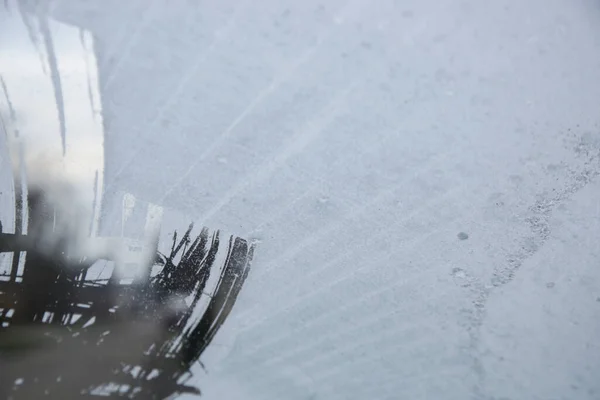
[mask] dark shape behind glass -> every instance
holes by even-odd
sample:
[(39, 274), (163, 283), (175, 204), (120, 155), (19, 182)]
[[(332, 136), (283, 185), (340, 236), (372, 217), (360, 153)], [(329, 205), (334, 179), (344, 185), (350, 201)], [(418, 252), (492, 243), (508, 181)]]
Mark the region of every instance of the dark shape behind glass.
[[(0, 253), (14, 253), (12, 268), (0, 281), (0, 393), (3, 398), (52, 398), (97, 397), (160, 399), (180, 393), (200, 393), (199, 389), (185, 383), (191, 378), (190, 369), (199, 359), (231, 311), (249, 271), (254, 248), (244, 240), (236, 237), (223, 238), (218, 231), (212, 233), (205, 227), (195, 236), (192, 223), (179, 238), (179, 232), (173, 233), (171, 251), (164, 255), (156, 250), (153, 265), (155, 273), (151, 274), (152, 268), (147, 268), (148, 276), (136, 277), (132, 282), (123, 283), (115, 271), (106, 279), (99, 279), (88, 272), (98, 259), (85, 257), (76, 259), (65, 257), (61, 250), (66, 240), (53, 240), (52, 251), (41, 247), (36, 229), (54, 222), (57, 217), (41, 191), (30, 190), (28, 194), (29, 234), (0, 232)], [(222, 266), (215, 262), (217, 251), (227, 247), (227, 256)], [(210, 294), (205, 293), (212, 273), (217, 282)], [(20, 257), (25, 257), (24, 269), (18, 271)]]

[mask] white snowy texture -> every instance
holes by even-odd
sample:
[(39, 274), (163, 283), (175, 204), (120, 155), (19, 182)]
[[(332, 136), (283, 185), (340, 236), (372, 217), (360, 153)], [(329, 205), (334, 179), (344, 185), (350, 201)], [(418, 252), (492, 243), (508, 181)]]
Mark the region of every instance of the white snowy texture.
[[(38, 135), (41, 115), (58, 144), (63, 134), (67, 157), (81, 152), (73, 147), (77, 137), (95, 132), (90, 160), (100, 172), (104, 219), (125, 203), (110, 200), (120, 192), (193, 216), (199, 223), (257, 241), (252, 270), (232, 313), (203, 358), (209, 374), (196, 370), (203, 398), (237, 400), (455, 399), (460, 400), (594, 400), (600, 398), (600, 38), (600, 3), (595, 0), (402, 0), (265, 0), (261, 1), (119, 0), (8, 1), (0, 5), (0, 113), (9, 137), (17, 126), (22, 135)], [(95, 55), (88, 67), (89, 84), (67, 85), (87, 67), (60, 55), (77, 44)], [(0, 219), (9, 221), (11, 180), (0, 175)], [(43, 84), (23, 85), (30, 64)], [(0, 165), (5, 172), (8, 145), (3, 131)], [(100, 222), (99, 233), (109, 236), (121, 228)], [(50, 37), (57, 52), (50, 58), (42, 39)], [(57, 84), (67, 87), (57, 96)]]

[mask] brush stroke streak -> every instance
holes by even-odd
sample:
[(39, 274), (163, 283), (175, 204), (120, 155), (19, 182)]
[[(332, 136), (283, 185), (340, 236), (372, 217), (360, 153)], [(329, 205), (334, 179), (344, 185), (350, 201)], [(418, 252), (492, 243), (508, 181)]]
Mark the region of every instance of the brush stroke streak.
[(41, 31), (47, 51), (51, 77), (55, 98), (55, 102), (57, 110), (60, 127), (60, 132), (63, 156), (66, 155), (66, 121), (64, 105), (64, 100), (60, 72), (58, 68), (58, 62), (53, 41), (52, 36), (47, 19), (41, 19), (40, 26)]
[[(12, 311), (2, 316), (0, 332), (0, 363), (4, 372), (0, 378), (0, 387), (14, 399), (46, 397), (55, 398), (94, 398), (105, 393), (114, 398), (162, 398), (183, 393), (200, 393), (198, 389), (181, 382), (211, 342), (233, 307), (249, 271), (254, 248), (243, 239), (231, 237), (226, 242), (226, 260), (223, 266), (215, 264), (216, 254), (224, 244), (218, 231), (210, 234), (206, 227), (194, 236), (192, 223), (180, 239), (175, 232), (170, 254), (156, 253), (156, 261), (163, 265), (162, 270), (145, 284), (125, 285), (110, 279), (101, 281), (84, 277), (94, 260), (83, 261), (77, 268), (66, 268), (35, 252), (35, 245), (14, 234), (0, 234), (0, 252), (29, 250), (22, 284), (12, 280), (0, 283), (0, 308)], [(206, 288), (211, 273), (219, 273), (219, 278), (204, 312), (197, 321), (188, 321)], [(189, 306), (168, 308), (173, 299), (193, 298)], [(130, 372), (134, 366), (140, 367), (134, 377)], [(80, 362), (89, 366), (85, 369), (78, 368)]]

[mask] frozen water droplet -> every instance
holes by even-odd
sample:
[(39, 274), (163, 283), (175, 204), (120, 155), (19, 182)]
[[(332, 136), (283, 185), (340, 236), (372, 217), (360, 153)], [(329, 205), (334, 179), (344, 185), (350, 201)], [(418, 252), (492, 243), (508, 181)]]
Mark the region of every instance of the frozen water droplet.
[(463, 232), (459, 232), (457, 235), (458, 239), (461, 240), (465, 240), (469, 238), (469, 235), (467, 233)]
[(458, 278), (462, 278), (466, 277), (465, 271), (460, 268), (455, 267), (452, 271), (452, 275)]

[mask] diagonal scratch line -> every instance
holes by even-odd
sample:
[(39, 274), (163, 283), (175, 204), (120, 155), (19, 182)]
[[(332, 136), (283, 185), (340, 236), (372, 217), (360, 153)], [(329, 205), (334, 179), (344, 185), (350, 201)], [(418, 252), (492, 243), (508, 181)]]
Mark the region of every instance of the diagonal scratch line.
[(350, 93), (356, 88), (357, 84), (352, 84), (337, 94), (329, 103), (318, 117), (312, 120), (299, 132), (294, 135), (283, 148), (278, 151), (276, 156), (265, 163), (246, 180), (241, 180), (225, 194), (217, 204), (200, 218), (199, 220), (204, 222), (210, 218), (233, 199), (237, 195), (245, 189), (254, 185), (258, 182), (262, 181), (268, 178), (282, 165), (290, 158), (299, 153), (310, 143), (322, 134), (327, 125), (340, 113), (344, 106)]
[[(10, 120), (13, 125), (16, 121), (16, 114), (11, 100), (9, 94), (8, 89), (2, 75), (0, 75), (0, 85), (2, 88), (8, 108)], [(18, 137), (18, 131), (16, 131), (14, 136)]]
[(402, 186), (408, 181), (420, 175), (424, 170), (428, 170), (431, 164), (440, 162), (448, 157), (451, 153), (451, 149), (447, 149), (444, 153), (440, 153), (436, 155), (416, 172), (410, 176), (385, 190), (382, 191), (371, 200), (363, 205), (353, 208), (343, 217), (322, 228), (284, 253), (277, 259), (266, 265), (260, 275), (255, 274), (255, 277), (262, 276), (286, 260), (291, 259), (298, 254), (305, 248), (318, 241), (343, 225), (349, 219), (354, 219), (360, 217), (372, 207), (377, 205), (385, 201), (394, 195), (396, 190)]
[(265, 226), (271, 223), (279, 218), (292, 208), (299, 202), (311, 195), (315, 193), (322, 183), (323, 182), (315, 178), (316, 182), (310, 186), (307, 190), (302, 193), (275, 212), (270, 213), (270, 217), (259, 224), (255, 228), (250, 231), (246, 233), (245, 237), (249, 238), (258, 233), (262, 231)]
[(149, 24), (159, 0), (153, 0), (151, 4), (145, 10), (141, 18), (138, 22), (134, 31), (125, 45), (120, 52), (121, 55), (109, 74), (106, 78), (106, 80), (102, 88), (102, 92), (109, 90), (117, 71), (119, 71), (124, 61), (130, 56), (132, 48), (139, 38), (144, 28)]
[[(206, 52), (196, 58), (193, 64), (179, 81), (179, 83), (175, 89), (171, 91), (169, 97), (162, 103), (156, 116), (146, 125), (153, 128), (164, 116), (166, 112), (176, 101), (183, 90), (187, 87), (189, 83), (203, 63), (208, 60), (208, 56), (224, 37), (228, 35), (235, 25), (236, 19), (241, 11), (243, 10), (243, 6), (238, 6), (227, 22), (225, 27), (215, 31), (213, 40)], [(120, 168), (114, 176), (117, 177), (134, 161), (136, 157), (142, 150), (138, 148), (134, 154), (130, 156), (128, 161)], [(136, 142), (145, 129), (140, 129), (136, 136)]]
[[(302, 280), (299, 281), (297, 280), (293, 282), (293, 285), (310, 285), (313, 276), (315, 276), (321, 273), (336, 267), (337, 264), (349, 258), (355, 257), (355, 252), (348, 252), (331, 260), (326, 263), (321, 267), (313, 270), (304, 275)], [(241, 317), (253, 314), (251, 313), (260, 305), (257, 305), (252, 308), (245, 310), (246, 311), (239, 316)], [(278, 291), (281, 295), (286, 292), (286, 286), (282, 286)], [(387, 237), (387, 233), (383, 235), (377, 236), (376, 235), (375, 240), (381, 239), (385, 239)], [(294, 253), (286, 258), (287, 259), (293, 259)], [(382, 225), (379, 230), (382, 232), (384, 231), (384, 227)], [(295, 252), (298, 253), (303, 248), (301, 247)], [(337, 224), (342, 226), (343, 222), (342, 221)], [(405, 219), (401, 220), (404, 221)]]
[[(335, 26), (330, 26), (325, 32), (318, 37), (316, 43), (308, 49), (299, 57), (291, 62), (283, 71), (283, 72), (273, 79), (270, 84), (259, 93), (254, 99), (228, 127), (190, 166), (185, 173), (181, 175), (173, 185), (165, 193), (161, 200), (162, 203), (191, 173), (198, 164), (205, 160), (207, 156), (219, 146), (231, 135), (234, 130), (252, 111), (275, 91), (285, 82), (289, 80), (300, 66), (310, 61), (321, 46), (333, 33)], [(350, 9), (357, 4), (362, 8), (362, 3), (356, 3), (351, 1), (343, 5), (340, 13), (344, 14)]]
[[(93, 120), (96, 120), (100, 109), (101, 109), (101, 104), (96, 110), (96, 102), (94, 98), (92, 78), (92, 63), (90, 60), (90, 52), (93, 52), (93, 46), (87, 42), (93, 40), (89, 35), (89, 33), (82, 29), (79, 30), (80, 36), (80, 43), (83, 51), (83, 55), (85, 63), (87, 93), (90, 105)], [(94, 81), (98, 81), (95, 78)]]
[[(326, 182), (321, 177), (315, 176), (311, 178), (313, 182), (304, 192), (280, 208), (269, 213), (269, 216), (261, 222), (254, 228), (246, 233), (245, 237), (248, 237), (261, 231), (263, 227), (282, 217), (285, 213), (294, 207), (298, 202), (315, 193), (319, 187), (321, 185)], [(385, 145), (391, 138), (391, 135), (379, 141), (373, 141), (368, 144), (362, 149), (361, 154), (371, 154), (379, 149), (381, 145)], [(339, 159), (330, 164), (332, 168), (340, 166), (342, 159)], [(392, 132), (396, 132), (395, 128)]]
[[(274, 78), (268, 86), (263, 89), (225, 130), (205, 150), (174, 183), (165, 193), (159, 202), (163, 202), (171, 193), (180, 186), (183, 181), (189, 176), (195, 167), (205, 160), (207, 156), (217, 148), (232, 134), (235, 129), (262, 101), (270, 96), (281, 84), (285, 82), (294, 74), (298, 67), (310, 60), (321, 45), (332, 33), (335, 26), (328, 28), (325, 34), (319, 36), (315, 44), (296, 59), (278, 76)], [(121, 175), (124, 170), (133, 162), (135, 158), (142, 150), (138, 149), (120, 169), (115, 173), (115, 178)], [(343, 14), (357, 4), (361, 7), (363, 4), (350, 1), (342, 7), (340, 14)], [(110, 189), (110, 184), (106, 189)]]
[(183, 90), (187, 87), (189, 83), (203, 63), (207, 61), (208, 57), (219, 43), (222, 38), (226, 37), (235, 26), (236, 20), (239, 14), (244, 8), (246, 1), (242, 5), (238, 6), (226, 23), (224, 28), (219, 29), (215, 31), (213, 39), (210, 45), (205, 52), (197, 56), (194, 61), (193, 64), (186, 72), (179, 81), (179, 83), (175, 89), (171, 91), (171, 93), (167, 99), (160, 108), (155, 118), (153, 118), (149, 125), (153, 126), (162, 119), (165, 113), (173, 104)]
[[(417, 274), (409, 279), (405, 275), (395, 279), (376, 290), (362, 293), (339, 307), (329, 309), (317, 315), (302, 325), (302, 330), (315, 325), (320, 321), (328, 319), (330, 316), (338, 314), (346, 310), (351, 309), (356, 305), (363, 303), (367, 300), (377, 297), (394, 289), (405, 285), (411, 281), (417, 281), (422, 278)], [(285, 332), (277, 336), (270, 338), (257, 347), (253, 347), (251, 351), (246, 352), (247, 355), (255, 354), (261, 349), (269, 347), (276, 343), (280, 342), (289, 336), (289, 332)], [(317, 342), (312, 341), (301, 347), (297, 347), (290, 351), (290, 355), (295, 354), (318, 345), (321, 341)], [(320, 289), (323, 290), (330, 288), (352, 277), (352, 273), (333, 282), (329, 285)], [(457, 193), (457, 189), (453, 189), (447, 194)], [(327, 336), (336, 336), (331, 334), (323, 337), (322, 341), (326, 341)], [(361, 268), (363, 271), (369, 267), (366, 266)], [(424, 238), (416, 243), (422, 242), (427, 238)], [(278, 362), (275, 358), (272, 362)]]
[[(265, 365), (275, 365), (280, 364), (320, 346), (328, 342), (335, 338), (339, 338), (340, 334), (327, 332), (326, 334), (320, 335), (317, 339), (309, 341), (300, 346), (292, 347), (286, 352), (281, 352), (265, 361)], [(415, 307), (405, 303), (402, 307), (398, 307), (392, 311), (386, 310), (382, 312), (376, 312), (358, 320), (353, 324), (351, 328), (344, 330), (344, 334), (351, 334), (374, 324), (387, 317), (399, 314), (408, 308)], [(375, 293), (378, 295), (397, 288), (404, 287), (409, 288), (413, 295), (420, 287), (417, 283), (423, 278), (417, 273), (410, 276), (395, 280), (391, 283), (386, 285)], [(360, 346), (372, 340), (381, 340), (382, 337), (391, 336), (387, 330), (380, 333), (372, 335), (368, 340), (360, 340), (349, 341), (353, 344), (347, 347)], [(361, 295), (350, 305), (345, 304), (336, 310), (346, 310), (356, 304), (364, 303), (371, 298), (378, 296), (369, 294), (365, 295)], [(415, 329), (413, 327), (401, 326), (394, 333), (396, 337), (405, 330)], [(250, 354), (253, 354), (263, 347), (268, 347), (268, 345), (255, 348)], [(314, 361), (327, 357), (317, 356)], [(312, 357), (309, 365), (313, 363)], [(280, 338), (283, 340), (286, 336)], [(327, 316), (330, 312), (326, 312)]]
[[(46, 64), (46, 59), (48, 58), (44, 53), (42, 46), (39, 39), (39, 34), (36, 30), (33, 23), (36, 22), (30, 18), (30, 14), (24, 2), (18, 2), (18, 8), (20, 13), (21, 19), (27, 31), (30, 41), (33, 45), (39, 58), (42, 69), (45, 74), (48, 74), (48, 67)], [(41, 13), (41, 10), (36, 12)], [(43, 18), (40, 15), (39, 19)]]
[(55, 100), (60, 126), (60, 131), (63, 157), (66, 153), (66, 125), (63, 94), (62, 89), (62, 84), (60, 75), (60, 71), (58, 67), (58, 60), (55, 52), (52, 34), (49, 27), (49, 22), (47, 18), (40, 18), (40, 27), (48, 55), (51, 78), (54, 90)]
[(189, 167), (165, 193), (161, 200), (163, 201), (190, 175), (194, 168), (225, 141), (229, 138), (235, 129), (254, 109), (279, 88), (279, 86), (291, 77), (300, 65), (312, 58), (318, 46), (314, 46), (293, 62), (284, 71), (284, 73), (273, 79), (269, 85), (263, 89), (237, 117), (205, 150)]
[[(397, 340), (404, 334), (410, 334), (414, 332), (416, 326), (409, 326), (401, 325), (394, 329), (383, 331), (381, 334), (370, 337), (369, 339), (354, 345), (346, 350), (347, 346), (344, 350), (349, 352), (346, 354), (353, 354), (352, 350), (356, 350), (369, 344), (378, 349), (385, 349), (385, 354), (392, 355), (397, 357), (409, 351), (411, 347), (417, 346), (423, 348), (427, 348), (427, 345), (431, 345), (431, 336), (419, 335), (408, 343), (402, 340)], [(381, 365), (381, 360), (382, 356), (381, 352), (374, 351), (362, 354), (358, 358), (361, 366), (370, 365)], [(411, 376), (402, 378), (403, 383), (409, 380), (432, 379), (434, 374), (436, 379), (440, 379), (439, 372), (422, 372), (418, 370)], [(330, 379), (334, 376), (338, 376), (347, 372), (343, 366), (329, 368), (317, 376), (325, 381)], [(361, 377), (363, 378), (354, 380), (347, 386), (364, 388), (365, 383), (373, 384), (372, 379)], [(386, 385), (390, 380), (388, 376), (379, 377)], [(336, 356), (335, 353), (330, 352), (329, 357), (325, 357), (326, 360)], [(396, 379), (390, 379), (396, 386), (398, 384)], [(445, 374), (457, 373), (451, 369)], [(381, 387), (382, 382), (378, 382), (377, 388)], [(393, 372), (386, 371), (387, 374), (395, 375)], [(393, 346), (388, 342), (394, 342)], [(396, 399), (399, 397), (392, 397)]]
[[(389, 189), (379, 194), (371, 201), (360, 207), (356, 207), (348, 212), (344, 217), (332, 222), (301, 242), (296, 246), (283, 254), (277, 259), (267, 264), (261, 274), (255, 275), (258, 279), (267, 276), (268, 272), (284, 261), (293, 259), (298, 254), (305, 248), (343, 226), (348, 219), (356, 219), (366, 212), (372, 207), (376, 206), (387, 199), (389, 196), (393, 195), (395, 190), (399, 188), (407, 182), (417, 177), (423, 172), (431, 169), (433, 165), (441, 163), (449, 157), (453, 153), (449, 150), (445, 152), (438, 154), (431, 159), (417, 171), (404, 179)], [(245, 311), (241, 316), (250, 315), (253, 309), (260, 306), (256, 305), (255, 307)], [(321, 269), (314, 273), (320, 272), (330, 266), (336, 266), (331, 262)], [(455, 152), (461, 152), (459, 147)]]
[[(310, 291), (299, 297), (293, 302), (287, 306), (266, 315), (262, 312), (259, 320), (253, 318), (252, 324), (248, 326), (244, 327), (243, 331), (248, 330), (279, 314), (288, 312), (295, 306), (299, 305), (318, 294), (331, 288), (338, 283), (345, 281), (353, 277), (359, 272), (372, 268), (372, 265), (386, 262), (390, 258), (415, 248), (435, 234), (431, 233), (415, 237), (397, 246), (391, 254), (385, 253), (381, 254), (378, 260), (347, 273), (341, 275), (334, 281)], [(407, 216), (406, 216), (395, 222), (401, 224), (412, 219), (426, 211), (454, 196), (458, 193), (458, 187), (453, 187), (437, 199), (429, 201), (417, 208)], [(310, 287), (309, 283), (314, 276), (325, 271), (330, 270), (338, 265), (348, 259), (352, 259), (353, 253), (346, 254), (342, 253), (321, 267), (310, 272), (302, 280), (293, 282), (296, 286), (305, 284)], [(382, 234), (376, 236), (374, 240), (379, 241), (387, 238), (388, 234), (382, 231)], [(280, 291), (280, 295), (285, 293), (285, 288)], [(458, 216), (449, 222), (456, 220), (460, 217)], [(247, 311), (243, 316), (250, 315)]]

